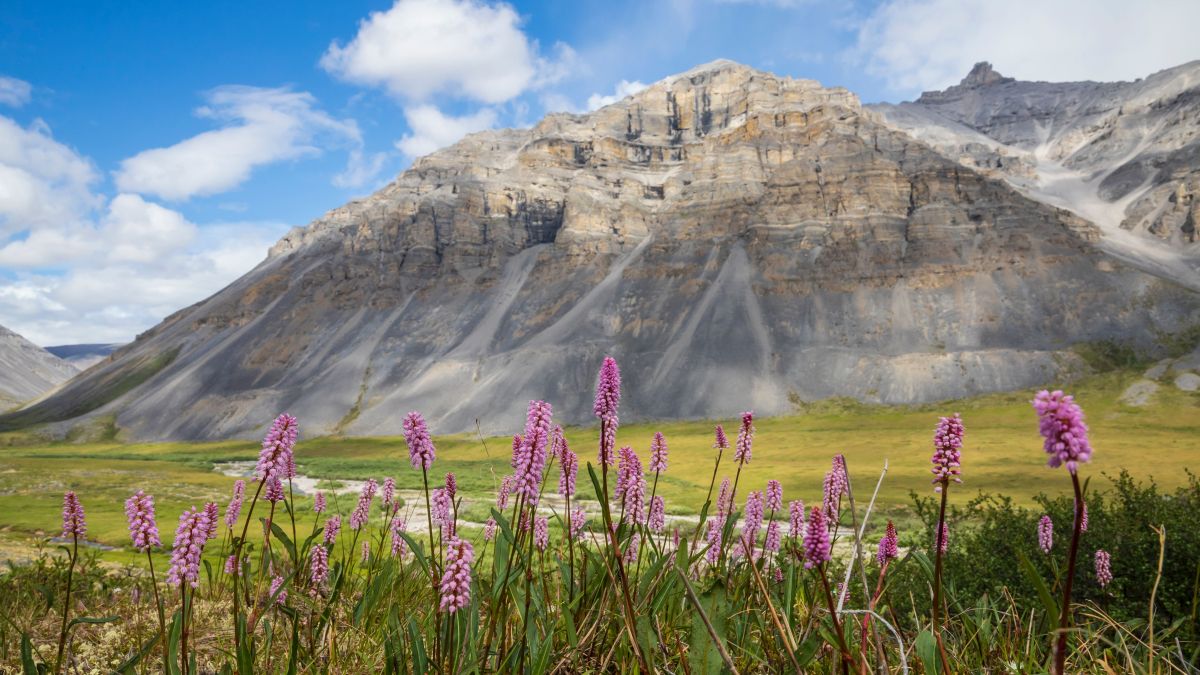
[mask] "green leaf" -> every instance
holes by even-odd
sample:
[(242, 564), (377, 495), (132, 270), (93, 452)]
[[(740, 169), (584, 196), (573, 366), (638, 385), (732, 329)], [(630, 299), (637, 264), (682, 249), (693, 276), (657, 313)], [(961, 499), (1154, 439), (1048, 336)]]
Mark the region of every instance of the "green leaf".
[(1033, 585), (1044, 608), (1047, 613), (1046, 620), (1052, 622), (1059, 613), (1059, 607), (1042, 578), (1038, 573), (1029, 559), (1024, 552), (1017, 551), (1019, 565), (1027, 580)]
[(914, 647), (919, 659), (921, 660), (927, 673), (941, 673), (941, 667), (938, 658), (938, 650), (935, 636), (929, 630), (924, 630), (915, 638)]
[(33, 649), (31, 641), (27, 634), (22, 634), (21, 645), (21, 658), (24, 675), (38, 675), (39, 671), (33, 658)]
[(731, 607), (724, 584), (718, 580), (709, 590), (698, 596), (700, 606), (697, 612), (693, 612), (688, 654), (691, 671), (697, 673), (717, 674), (723, 672), (725, 664), (704, 623), (700, 611), (706, 615), (718, 637), (728, 643), (727, 628), (727, 618), (731, 612)]
[(297, 551), (294, 543), (277, 523), (273, 521), (271, 523), (271, 530), (274, 536), (282, 542), (289, 555), (294, 567), (297, 563)]
[(399, 532), (400, 536), (408, 543), (410, 549), (413, 553), (425, 576), (430, 576), (430, 569), (428, 560), (421, 545), (407, 532)]
[(69, 621), (67, 628), (68, 631), (77, 624), (101, 624), (114, 622), (120, 620), (121, 616), (111, 616), (107, 617), (98, 618), (90, 617), (78, 617)]

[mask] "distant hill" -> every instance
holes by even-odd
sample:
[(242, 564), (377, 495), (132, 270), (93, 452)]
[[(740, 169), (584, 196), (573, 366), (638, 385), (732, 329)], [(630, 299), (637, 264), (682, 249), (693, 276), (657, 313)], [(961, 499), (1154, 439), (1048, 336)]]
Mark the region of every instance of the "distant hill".
[(77, 367), (58, 357), (5, 327), (0, 326), (0, 410), (12, 408), (26, 401), (36, 398), (75, 375), (78, 371)]
[(51, 346), (46, 347), (45, 350), (72, 364), (80, 371), (85, 370), (106, 358), (114, 351), (124, 345), (118, 343), (110, 344), (78, 344)]

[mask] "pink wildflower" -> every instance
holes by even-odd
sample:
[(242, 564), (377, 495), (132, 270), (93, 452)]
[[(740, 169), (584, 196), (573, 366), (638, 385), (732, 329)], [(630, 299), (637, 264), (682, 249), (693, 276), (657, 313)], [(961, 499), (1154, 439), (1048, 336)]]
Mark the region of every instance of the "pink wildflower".
[(810, 514), (804, 539), (805, 557), (805, 568), (809, 569), (818, 566), (831, 560), (831, 543), (825, 510), (818, 507), (813, 507)]
[(899, 555), (898, 546), (898, 535), (893, 522), (889, 519), (885, 534), (878, 545), (877, 558), (880, 565), (884, 565), (888, 561), (896, 559)]
[(782, 509), (783, 501), (783, 490), (781, 484), (778, 480), (768, 480), (765, 495), (765, 508), (769, 511), (773, 512)]
[(396, 484), (394, 478), (390, 477), (385, 477), (382, 485), (381, 500), (381, 508), (386, 512), (391, 512), (395, 498)]
[(489, 541), (494, 537), (497, 525), (494, 517), (489, 517), (484, 526), (483, 535), (485, 541)]
[(732, 498), (730, 482), (729, 478), (724, 478), (719, 488), (717, 503), (717, 513), (721, 520), (731, 512), (732, 506), (731, 502)]
[(723, 537), (722, 524), (725, 518), (721, 517), (708, 519), (706, 526), (706, 541), (709, 546), (706, 552), (706, 560), (711, 565), (715, 565), (719, 560)]
[(643, 520), (645, 483), (643, 471), (640, 459), (630, 447), (623, 447), (621, 453), (618, 474), (618, 491), (624, 511), (626, 523), (639, 523)]
[(514, 473), (516, 477), (515, 492), (524, 496), (527, 504), (535, 505), (539, 502), (540, 491), (546, 463), (546, 452), (551, 426), (552, 409), (550, 403), (534, 400), (529, 405), (525, 430), (521, 446), (514, 458)]
[(1098, 583), (1104, 588), (1114, 579), (1111, 570), (1111, 558), (1109, 553), (1104, 550), (1097, 550), (1094, 557), (1095, 567), (1095, 571)]
[(744, 512), (744, 522), (742, 530), (742, 540), (748, 551), (753, 552), (759, 529), (761, 528), (764, 514), (763, 501), (763, 495), (761, 491), (753, 491), (748, 494)]
[(256, 468), (256, 476), (259, 481), (268, 482), (270, 478), (285, 479), (295, 477), (294, 448), (297, 437), (297, 419), (283, 412), (277, 417), (263, 439), (259, 458)]
[(457, 483), (455, 474), (452, 472), (448, 472), (445, 477), (445, 483), (444, 488), (449, 499), (453, 503), (457, 493)]
[(193, 509), (184, 511), (181, 515), (173, 544), (173, 550), (167, 577), (168, 584), (178, 586), (188, 582), (195, 589), (199, 584), (199, 570), (202, 553), (207, 539), (207, 533), (209, 529), (208, 514), (205, 509)]
[(135, 550), (143, 552), (154, 546), (160, 546), (161, 542), (156, 522), (154, 502), (152, 497), (140, 490), (125, 501), (125, 512), (127, 516), (129, 533)]
[(752, 454), (752, 447), (754, 431), (753, 422), (753, 413), (749, 411), (742, 413), (742, 422), (736, 443), (734, 459), (740, 464), (750, 463)]
[(325, 496), (324, 492), (317, 491), (314, 496), (313, 510), (315, 514), (322, 514), (327, 508), (326, 496)]
[(948, 549), (949, 532), (947, 523), (943, 522), (941, 528), (941, 535), (940, 542), (938, 546), (939, 552), (943, 555), (947, 553)]
[(666, 472), (668, 464), (668, 447), (665, 438), (661, 432), (656, 432), (651, 445), (651, 450), (649, 464), (649, 471), (656, 473)]
[(277, 605), (285, 605), (288, 595), (287, 590), (282, 588), (285, 580), (279, 576), (274, 576), (270, 585), (269, 596), (274, 597)]
[(715, 440), (713, 446), (713, 448), (720, 450), (728, 449), (729, 445), (728, 439), (722, 425), (716, 425), (714, 430)]
[(935, 492), (940, 492), (943, 486), (952, 480), (961, 484), (960, 473), (961, 450), (963, 443), (964, 429), (960, 415), (956, 413), (949, 417), (941, 417), (935, 430), (934, 439), (934, 453), (931, 460), (933, 465), (932, 472), (934, 476)]
[(440, 609), (452, 614), (465, 607), (470, 603), (472, 575), (471, 564), (474, 559), (473, 548), (469, 541), (455, 537), (447, 542), (445, 554), (446, 566), (439, 586), (440, 596)]
[(321, 590), (327, 580), (329, 575), (328, 552), (324, 546), (317, 546), (312, 549), (310, 564), (310, 583), (313, 588), (312, 594), (316, 595)]
[(410, 463), (414, 469), (428, 470), (432, 465), (435, 459), (436, 453), (426, 422), (419, 412), (414, 411), (407, 414), (402, 423), (402, 428), (410, 454)]
[(403, 557), (407, 551), (407, 544), (401, 533), (406, 529), (406, 521), (401, 518), (397, 517), (392, 519), (391, 524), (391, 557)]
[(1051, 468), (1065, 464), (1072, 474), (1076, 473), (1078, 463), (1091, 461), (1092, 450), (1088, 437), (1088, 428), (1084, 421), (1083, 411), (1070, 395), (1066, 395), (1061, 391), (1051, 392), (1044, 390), (1035, 395), (1033, 406), (1039, 417), (1039, 430), (1044, 439), (1044, 450), (1050, 456), (1048, 464)]
[(342, 522), (340, 514), (334, 514), (326, 520), (324, 528), (323, 540), (326, 545), (331, 545), (336, 541)]
[(558, 488), (558, 493), (562, 496), (567, 497), (575, 495), (578, 469), (578, 456), (572, 451), (571, 451), (564, 440), (560, 449), (560, 474)]
[(64, 495), (62, 517), (63, 525), (62, 538), (76, 537), (81, 539), (85, 538), (87, 526), (83, 507), (74, 491), (67, 491)]
[(616, 434), (619, 423), (618, 415), (621, 381), (618, 365), (611, 356), (606, 356), (599, 372), (594, 404), (594, 414), (601, 420), (603, 433), (601, 440), (598, 461), (604, 465), (612, 465), (615, 460), (614, 451)]
[(205, 506), (205, 516), (208, 529), (206, 532), (206, 541), (216, 538), (219, 525), (220, 513), (218, 505), (214, 502), (207, 502)]
[(371, 504), (376, 493), (377, 487), (377, 482), (373, 479), (368, 479), (362, 488), (357, 506), (350, 516), (350, 526), (352, 530), (358, 530), (369, 521)]
[[(506, 475), (502, 480), (499, 488), (496, 505), (498, 510), (504, 510), (507, 506), (508, 500), (515, 483), (515, 477), (512, 475)], [(518, 436), (513, 438), (520, 438)]]
[(789, 537), (796, 539), (801, 539), (804, 534), (805, 525), (804, 521), (805, 511), (805, 507), (802, 500), (794, 500), (789, 503), (789, 514), (790, 518)]
[(647, 524), (651, 532), (660, 533), (665, 527), (665, 505), (664, 498), (660, 495), (656, 495), (652, 498)]
[(549, 532), (548, 519), (545, 517), (538, 517), (535, 519), (534, 532), (534, 544), (539, 551), (545, 551), (549, 542)]
[(1053, 545), (1053, 523), (1049, 515), (1043, 515), (1039, 521), (1038, 526), (1038, 543), (1043, 553), (1049, 554)]
[(781, 549), (782, 540), (781, 529), (778, 521), (770, 520), (767, 527), (764, 544), (764, 550), (771, 552), (777, 552)]
[(586, 522), (586, 511), (582, 508), (576, 508), (568, 515), (569, 527), (568, 527), (570, 539), (577, 539)]
[(273, 476), (267, 479), (265, 493), (264, 497), (268, 502), (275, 503), (283, 501), (285, 497), (281, 480), (277, 476)]
[(234, 483), (233, 494), (225, 510), (224, 520), (226, 527), (232, 530), (238, 521), (243, 503), (246, 482), (243, 480), (239, 480)]

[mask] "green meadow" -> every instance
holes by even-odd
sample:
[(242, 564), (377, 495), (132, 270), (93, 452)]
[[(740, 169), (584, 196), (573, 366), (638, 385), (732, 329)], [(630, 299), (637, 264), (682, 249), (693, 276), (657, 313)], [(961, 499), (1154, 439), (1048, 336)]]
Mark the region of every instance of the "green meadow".
[[(814, 403), (788, 416), (757, 419), (752, 460), (741, 474), (742, 495), (772, 478), (782, 481), (785, 499), (820, 500), (822, 480), (834, 453), (845, 453), (856, 499), (866, 501), (886, 461), (889, 470), (878, 495), (877, 509), (903, 519), (912, 491), (931, 495), (929, 472), (932, 431), (939, 415), (961, 412), (967, 432), (963, 458), (964, 484), (951, 491), (951, 502), (962, 504), (980, 492), (1002, 493), (1027, 506), (1039, 494), (1058, 495), (1070, 489), (1066, 474), (1046, 468), (1029, 390), (919, 406), (873, 406), (841, 401)], [(216, 462), (256, 460), (259, 444), (251, 441), (196, 443), (36, 442), (27, 435), (11, 434), (0, 438), (0, 528), (0, 540), (10, 551), (41, 536), (57, 535), (63, 491), (76, 490), (87, 511), (90, 541), (120, 548), (128, 541), (122, 503), (131, 492), (142, 488), (156, 498), (164, 542), (168, 542), (181, 510), (211, 500), (225, 507), (234, 479), (212, 470)], [(1135, 408), (1119, 403), (1119, 395), (1141, 373), (1121, 370), (1091, 377), (1069, 388), (1086, 411), (1096, 455), (1088, 470), (1094, 488), (1105, 489), (1103, 474), (1114, 475), (1125, 468), (1136, 478), (1153, 478), (1165, 491), (1187, 483), (1187, 472), (1200, 466), (1200, 394), (1181, 392), (1165, 381), (1150, 406)], [(713, 424), (724, 423), (732, 443), (739, 420), (720, 420), (628, 424), (621, 427), (617, 445), (631, 445), (645, 458), (654, 432), (664, 432), (670, 449), (670, 467), (657, 484), (671, 514), (696, 513), (703, 502), (714, 469)], [(403, 438), (305, 437), (303, 418), (296, 456), (299, 473), (328, 480), (394, 477), (401, 489), (420, 489), (422, 475), (410, 467)], [(483, 520), (499, 479), (509, 471), (511, 438), (463, 434), (435, 437), (438, 455), (431, 481), (439, 483), (444, 472), (455, 472), (464, 497), (479, 500), (464, 513), (467, 519)], [(597, 429), (593, 426), (566, 429), (567, 440), (584, 462), (595, 462)], [(353, 507), (354, 496), (341, 496), (339, 508), (345, 514)], [(128, 554), (110, 550), (103, 558), (119, 561)], [(732, 476), (733, 462), (726, 462), (719, 476)], [(511, 431), (520, 433), (523, 420), (514, 418)]]

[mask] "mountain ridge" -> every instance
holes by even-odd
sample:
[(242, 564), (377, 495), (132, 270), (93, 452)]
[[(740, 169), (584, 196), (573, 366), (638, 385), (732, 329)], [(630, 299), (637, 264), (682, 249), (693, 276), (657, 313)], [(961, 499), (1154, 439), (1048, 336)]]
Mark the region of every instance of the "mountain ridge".
[(1024, 196), (1003, 174), (956, 161), (846, 91), (719, 61), (665, 79), (621, 101), (584, 115), (552, 114), (529, 129), (483, 131), (425, 157), (369, 198), (355, 200), (282, 237), (262, 263), (216, 295), (172, 315), (45, 401), (0, 420), (0, 426), (47, 423), (60, 434), (88, 417), (111, 414), (128, 438), (147, 439), (254, 437), (280, 409), (299, 415), (311, 433), (397, 434), (403, 413), (419, 407), (436, 431), (506, 431), (531, 397), (551, 400), (561, 420), (588, 422), (591, 408), (574, 393), (591, 386), (598, 360), (610, 352), (623, 361), (630, 418), (722, 417), (750, 408), (769, 415), (791, 410), (790, 400), (845, 396), (880, 402), (920, 402), (1023, 387), (1080, 373), (1085, 364), (1069, 350), (1074, 342), (1116, 339), (1151, 348), (1161, 336), (1200, 324), (1200, 300), (1173, 274), (1131, 254), (1132, 262), (1105, 249), (1106, 230), (1071, 212)]

